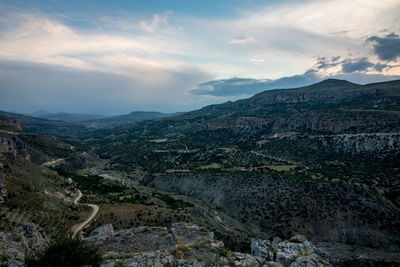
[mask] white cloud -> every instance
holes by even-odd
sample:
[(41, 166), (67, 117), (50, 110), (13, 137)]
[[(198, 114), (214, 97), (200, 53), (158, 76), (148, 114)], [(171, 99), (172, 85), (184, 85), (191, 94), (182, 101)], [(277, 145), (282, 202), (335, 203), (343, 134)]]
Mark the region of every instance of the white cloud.
[(116, 35), (98, 32), (81, 32), (49, 18), (23, 14), (24, 15), (17, 15), (21, 21), (17, 27), (11, 28), (3, 34), (0, 40), (0, 57), (15, 60), (22, 60), (73, 67), (87, 68), (88, 69), (109, 68), (109, 62), (101, 62), (105, 54), (122, 55), (126, 58), (133, 54), (132, 60), (141, 56), (147, 56), (147, 63), (160, 58), (164, 51), (179, 52), (182, 48), (178, 42), (169, 42), (166, 40), (160, 40), (138, 35)]
[[(371, 36), (381, 36), (381, 31), (400, 33), (399, 17), (400, 7), (398, 0), (367, 1), (355, 0), (325, 0), (323, 1), (280, 2), (244, 12), (234, 18), (196, 18), (170, 12), (158, 13), (145, 18), (132, 15), (128, 13), (118, 14), (105, 13), (86, 21), (89, 26), (81, 27), (66, 18), (40, 13), (18, 12), (2, 12), (0, 18), (0, 60), (39, 63), (110, 75), (112, 82), (116, 81), (115, 77), (123, 77), (121, 85), (125, 89), (119, 92), (121, 101), (132, 99), (165, 106), (165, 100), (181, 107), (196, 103), (218, 102), (227, 99), (219, 98), (207, 98), (185, 94), (189, 89), (195, 87), (195, 83), (205, 82), (209, 79), (226, 79), (234, 77), (267, 78), (275, 79), (303, 73), (312, 67), (319, 57), (341, 56), (341, 61), (350, 58), (366, 58), (375, 65), (381, 62), (373, 53), (372, 44), (364, 41)], [(321, 76), (339, 75), (342, 70), (338, 64), (330, 68), (322, 69), (317, 73)], [(399, 62), (392, 62), (390, 66), (379, 73), (390, 75), (400, 74)], [(46, 77), (36, 77), (42, 80), (40, 84), (46, 87)], [(84, 80), (77, 77), (74, 87)], [(369, 72), (377, 73), (370, 67)], [(86, 82), (82, 86), (89, 86)]]
[(230, 44), (239, 44), (250, 43), (254, 43), (255, 41), (256, 40), (252, 37), (241, 36), (237, 37), (229, 41)]
[(251, 61), (252, 62), (257, 65), (261, 65), (266, 61), (264, 59), (258, 58), (252, 58)]
[(159, 27), (160, 25), (167, 24), (168, 22), (168, 16), (174, 13), (171, 11), (167, 11), (161, 14), (155, 13), (157, 14), (153, 14), (151, 20), (149, 21), (144, 20), (139, 23), (140, 27), (146, 31), (150, 32), (154, 32), (158, 26)]

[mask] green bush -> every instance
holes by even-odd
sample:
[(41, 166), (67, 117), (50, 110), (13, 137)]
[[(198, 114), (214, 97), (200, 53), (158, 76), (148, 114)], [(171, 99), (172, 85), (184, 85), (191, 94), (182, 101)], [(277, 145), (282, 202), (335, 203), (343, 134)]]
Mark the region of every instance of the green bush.
[(72, 267), (85, 265), (89, 265), (93, 267), (99, 266), (101, 262), (101, 257), (98, 251), (98, 247), (93, 246), (82, 240), (74, 238), (67, 237), (63, 237), (51, 243), (41, 252), (36, 255), (31, 256), (26, 258), (25, 263), (27, 267), (51, 267), (55, 266), (62, 267)]

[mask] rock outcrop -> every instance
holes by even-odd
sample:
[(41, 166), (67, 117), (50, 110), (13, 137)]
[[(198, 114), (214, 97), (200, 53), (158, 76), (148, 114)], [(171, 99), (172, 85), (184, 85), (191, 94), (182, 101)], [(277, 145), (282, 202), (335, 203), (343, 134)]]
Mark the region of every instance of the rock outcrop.
[(169, 229), (164, 227), (140, 227), (114, 232), (112, 225), (106, 225), (94, 230), (86, 240), (94, 243), (100, 247), (104, 260), (101, 267), (128, 266), (243, 266), (287, 266), (294, 267), (307, 266), (314, 267), (332, 266), (327, 259), (322, 256), (322, 252), (303, 237), (296, 236), (289, 241), (283, 241), (276, 237), (273, 241), (254, 239), (251, 244), (251, 253), (234, 252), (224, 247), (224, 243), (215, 239), (213, 232), (209, 232), (196, 225), (174, 224)]
[(12, 233), (8, 233), (0, 232), (0, 266), (11, 266), (15, 267), (22, 266), (26, 255), (30, 255), (42, 249), (48, 242), (47, 236), (45, 234), (37, 225), (33, 224), (28, 224), (21, 226), (17, 227)]
[[(279, 178), (273, 175), (255, 175), (243, 176), (239, 174), (222, 173), (180, 174), (171, 174), (154, 175), (145, 179), (144, 184), (157, 190), (172, 192), (200, 199), (217, 207), (223, 212), (237, 220), (242, 222), (247, 231), (255, 235), (263, 233), (259, 229), (266, 229), (274, 235), (290, 236), (294, 233), (299, 233), (307, 236), (315, 241), (351, 243), (366, 247), (384, 247), (398, 250), (396, 241), (399, 236), (398, 223), (399, 210), (389, 202), (358, 186), (348, 186), (344, 184), (312, 183)], [(363, 222), (362, 227), (355, 222)]]
[(26, 145), (17, 136), (9, 135), (2, 135), (4, 136), (0, 136), (0, 153), (10, 155), (15, 158), (18, 156), (20, 156), (26, 160), (30, 160), (31, 157), (29, 153)]
[(268, 240), (260, 240), (254, 239), (251, 243), (251, 251), (252, 255), (258, 256), (267, 259), (267, 260), (277, 262), (283, 266), (296, 267), (305, 266), (309, 267), (316, 266), (332, 266), (327, 261), (322, 255), (321, 251), (315, 247), (312, 243), (308, 241), (302, 236), (293, 236), (288, 243), (288, 241), (284, 241), (275, 238), (272, 242)]
[(8, 117), (0, 116), (0, 128), (7, 129), (18, 130), (22, 130), (20, 122), (18, 120), (9, 118)]
[(7, 196), (7, 189), (5, 184), (5, 180), (3, 175), (2, 173), (2, 169), (0, 166), (0, 204), (3, 203), (4, 203), (5, 199)]

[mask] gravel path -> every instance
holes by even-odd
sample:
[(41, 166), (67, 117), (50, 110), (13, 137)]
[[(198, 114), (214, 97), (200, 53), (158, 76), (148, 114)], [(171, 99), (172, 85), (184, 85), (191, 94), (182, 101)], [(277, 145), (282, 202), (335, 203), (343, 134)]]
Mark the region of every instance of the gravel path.
[[(89, 217), (83, 222), (79, 223), (75, 225), (71, 228), (73, 235), (73, 237), (75, 237), (77, 233), (81, 231), (84, 227), (92, 221), (97, 214), (99, 210), (99, 206), (94, 204), (85, 204), (88, 206), (93, 209)], [(74, 201), (74, 204), (77, 205), (79, 204), (79, 201), (83, 195), (79, 189), (78, 191), (78, 195)]]

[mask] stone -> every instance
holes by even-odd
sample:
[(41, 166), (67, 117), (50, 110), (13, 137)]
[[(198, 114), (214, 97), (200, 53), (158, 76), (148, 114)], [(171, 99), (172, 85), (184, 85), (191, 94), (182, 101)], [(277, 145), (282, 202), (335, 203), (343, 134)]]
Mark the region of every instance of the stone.
[(47, 236), (43, 233), (37, 225), (33, 224), (27, 224), (22, 226), (15, 228), (14, 232), (10, 233), (6, 233), (0, 232), (0, 255), (7, 260), (1, 263), (0, 262), (0, 266), (23, 266), (25, 255), (29, 254), (33, 254), (37, 251), (41, 250), (48, 242)]
[(296, 259), (296, 261), (291, 263), (289, 266), (290, 267), (317, 267), (317, 265), (313, 259), (312, 256), (308, 255), (310, 256), (302, 256)]
[(297, 235), (292, 237), (288, 240), (291, 242), (298, 243), (302, 243), (307, 241), (307, 239), (302, 235)]
[(257, 256), (264, 258), (268, 260), (272, 260), (274, 256), (272, 252), (273, 251), (269, 251), (270, 242), (267, 240), (253, 239), (251, 242), (251, 254)]
[(273, 243), (277, 243), (282, 242), (282, 239), (278, 237), (274, 237), (272, 241)]
[(299, 242), (307, 239), (297, 236), (291, 240), (296, 242), (283, 241), (275, 237), (272, 243), (268, 240), (256, 239), (251, 240), (251, 254), (239, 252), (232, 252), (228, 250), (222, 256), (219, 249), (224, 247), (223, 242), (218, 240), (210, 240), (210, 233), (196, 225), (173, 224), (170, 233), (166, 227), (138, 227), (114, 232), (111, 225), (105, 225), (94, 230), (86, 240), (91, 241), (99, 241), (100, 249), (104, 258), (108, 259), (102, 263), (101, 267), (128, 266), (172, 266), (193, 267), (216, 266), (237, 266), (248, 267), (252, 266), (289, 267), (324, 267), (331, 266), (326, 259), (321, 257), (318, 250), (309, 241)]
[(5, 180), (3, 175), (2, 172), (2, 168), (0, 168), (0, 204), (5, 202), (5, 198), (7, 197), (7, 189), (5, 184)]
[(114, 230), (112, 224), (106, 224), (106, 225), (99, 227), (93, 230), (90, 234), (90, 236), (97, 236), (101, 235), (105, 237), (113, 237), (114, 235)]

